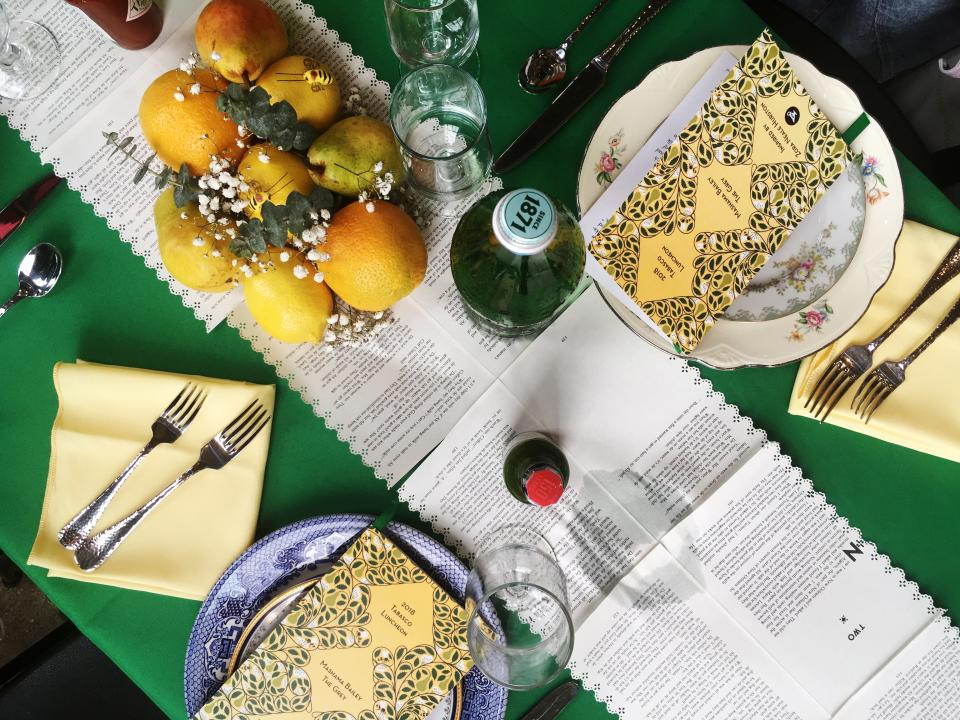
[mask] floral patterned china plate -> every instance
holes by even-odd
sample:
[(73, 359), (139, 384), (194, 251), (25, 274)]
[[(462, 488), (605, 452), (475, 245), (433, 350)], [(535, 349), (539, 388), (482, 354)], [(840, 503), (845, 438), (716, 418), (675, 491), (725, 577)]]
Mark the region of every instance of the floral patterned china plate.
[[(903, 224), (903, 198), (901, 182), (893, 150), (881, 127), (873, 120), (851, 145), (859, 160), (812, 211), (692, 353), (684, 356), (714, 368), (727, 369), (748, 366), (773, 366), (800, 359), (836, 340), (860, 318), (874, 295), (890, 275), (894, 257), (894, 245)], [(724, 51), (740, 57), (746, 45), (705, 49), (686, 59), (661, 65), (610, 108), (588, 145), (578, 180), (578, 203), (581, 213), (591, 206), (665, 118)], [(788, 53), (789, 61), (814, 100), (840, 128), (847, 128), (864, 110), (853, 92), (839, 81), (822, 74), (806, 60)], [(600, 291), (611, 309), (637, 334), (665, 352), (677, 354), (673, 347), (601, 287)]]
[[(359, 533), (374, 520), (370, 515), (326, 515), (289, 525), (261, 539), (236, 560), (215, 585), (201, 607), (189, 639), (184, 672), (185, 701), (188, 715), (192, 716), (248, 653), (252, 652), (313, 582), (329, 569), (340, 547)], [(463, 599), (468, 570), (455, 555), (429, 536), (400, 523), (389, 523), (385, 533), (459, 600)], [(492, 683), (475, 668), (464, 679), (460, 686), (429, 716), (428, 720), (499, 720), (505, 716), (507, 691)]]

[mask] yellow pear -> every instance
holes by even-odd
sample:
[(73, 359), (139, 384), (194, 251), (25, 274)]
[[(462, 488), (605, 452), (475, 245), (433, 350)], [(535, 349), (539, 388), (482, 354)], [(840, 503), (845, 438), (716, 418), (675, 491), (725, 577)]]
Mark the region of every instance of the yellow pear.
[(241, 193), (241, 198), (249, 203), (244, 211), (249, 217), (258, 219), (262, 217), (261, 213), (264, 202), (269, 201), (276, 205), (284, 205), (291, 192), (296, 191), (307, 197), (316, 185), (306, 164), (299, 156), (289, 152), (283, 151), (268, 143), (263, 143), (249, 148), (238, 165), (238, 173), (249, 188)]
[(364, 116), (347, 117), (336, 123), (316, 139), (309, 149), (308, 156), (318, 184), (336, 193), (354, 196), (373, 187), (375, 174), (371, 171), (377, 163), (383, 163), (381, 174), (392, 173), (397, 184), (402, 180), (404, 172), (398, 145), (391, 128), (383, 122)]
[(269, 65), (286, 54), (288, 46), (286, 31), (277, 13), (268, 5), (260, 0), (212, 0), (203, 10), (198, 18), (195, 29), (195, 41), (200, 55), (207, 64), (231, 82), (250, 82), (258, 78)]
[(319, 132), (324, 132), (337, 120), (340, 108), (340, 91), (336, 81), (327, 69), (311, 58), (303, 55), (293, 55), (281, 59), (274, 63), (262, 73), (256, 83), (269, 94), (271, 104), (286, 100), (294, 108), (299, 120), (312, 126)]
[(229, 249), (230, 240), (224, 231), (220, 240), (216, 239), (201, 216), (197, 204), (191, 203), (182, 208), (176, 207), (173, 198), (173, 190), (171, 186), (159, 196), (154, 206), (154, 216), (160, 254), (166, 268), (174, 278), (191, 289), (213, 293), (226, 291), (234, 287), (235, 269), (231, 263), (236, 257)]

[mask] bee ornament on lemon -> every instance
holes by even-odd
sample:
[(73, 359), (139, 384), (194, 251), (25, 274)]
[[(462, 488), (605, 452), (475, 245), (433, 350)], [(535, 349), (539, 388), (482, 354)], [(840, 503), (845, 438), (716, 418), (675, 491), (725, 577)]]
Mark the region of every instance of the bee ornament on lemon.
[(313, 92), (320, 92), (333, 84), (335, 80), (331, 73), (320, 67), (310, 58), (304, 58), (305, 71), (301, 74), (294, 72), (279, 72), (277, 82), (306, 82), (310, 87)]

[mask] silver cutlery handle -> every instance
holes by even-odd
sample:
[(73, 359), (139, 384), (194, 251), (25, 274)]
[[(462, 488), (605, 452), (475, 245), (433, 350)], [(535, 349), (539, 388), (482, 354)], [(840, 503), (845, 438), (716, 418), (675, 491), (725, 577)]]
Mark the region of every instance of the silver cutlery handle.
[(68, 549), (76, 549), (87, 537), (113, 498), (124, 482), (133, 472), (142, 460), (157, 446), (152, 441), (146, 445), (142, 449), (116, 478), (88, 505), (84, 508), (60, 530), (57, 537), (61, 545)]
[(878, 336), (865, 347), (872, 353), (882, 343), (928, 299), (948, 282), (960, 273), (960, 238), (944, 259), (904, 311)]
[(905, 358), (899, 363), (905, 368), (915, 360), (944, 332), (960, 318), (960, 297), (950, 310), (942, 319), (926, 339)]
[(564, 50), (576, 39), (589, 24), (611, 0), (600, 0), (591, 10), (588, 14), (584, 16), (574, 30), (569, 34), (561, 45)]
[(657, 15), (672, 0), (651, 0), (634, 21), (606, 48), (592, 61), (603, 69), (608, 69), (613, 60), (617, 57), (641, 29)]
[(6, 314), (7, 311), (26, 296), (19, 291), (18, 291), (5, 302), (0, 308), (0, 317)]
[(75, 552), (75, 560), (81, 569), (88, 572), (96, 569), (113, 553), (130, 533), (168, 496), (195, 474), (207, 466), (199, 460), (189, 469), (134, 512), (110, 527), (84, 541)]

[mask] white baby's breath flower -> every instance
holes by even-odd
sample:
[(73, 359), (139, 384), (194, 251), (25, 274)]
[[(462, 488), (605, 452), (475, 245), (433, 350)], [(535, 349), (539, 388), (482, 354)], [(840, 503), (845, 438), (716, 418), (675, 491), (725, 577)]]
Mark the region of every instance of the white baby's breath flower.
[(227, 228), (226, 231), (227, 234), (231, 239), (236, 238), (237, 234), (236, 230), (232, 228)]
[(290, 253), (288, 251), (284, 250), (279, 254), (279, 258), (281, 262), (285, 263), (289, 261), (290, 257)]
[(383, 163), (382, 161), (378, 161), (373, 167), (373, 172), (378, 173), (380, 173), (383, 169)]
[(215, 62), (221, 61), (222, 57), (218, 52), (214, 51), (211, 54), (211, 59)]
[(312, 262), (316, 262), (319, 260), (320, 254), (316, 249), (311, 249), (307, 254), (307, 259)]
[(336, 333), (330, 330), (324, 331), (324, 342), (331, 343), (336, 341), (337, 337)]
[(379, 320), (383, 318), (385, 316), (384, 315), (383, 311), (378, 311), (373, 313), (373, 317), (375, 320)]
[(185, 60), (180, 62), (179, 68), (182, 72), (189, 73), (192, 71), (192, 66)]
[(241, 272), (248, 278), (253, 276), (253, 270), (247, 265), (245, 264), (240, 267)]
[(316, 272), (313, 276), (313, 280), (318, 283), (322, 283), (324, 280), (324, 274), (321, 272)]
[(308, 216), (312, 222), (317, 223), (319, 220), (319, 216), (317, 212), (313, 210), (309, 210)]
[(185, 211), (180, 213), (180, 217), (182, 220), (186, 220), (188, 219), (188, 215)]
[(183, 93), (179, 87), (178, 87), (176, 91), (174, 92), (173, 96), (176, 101), (181, 102), (185, 102), (185, 97)]
[(199, 236), (196, 236), (193, 240), (192, 242), (194, 246), (202, 246), (205, 244), (203, 238)]
[(242, 137), (246, 136), (249, 132), (245, 125), (241, 123), (242, 124), (239, 124), (237, 128), (238, 134)]
[(258, 263), (258, 257), (256, 254), (252, 254), (250, 258), (251, 261), (256, 263), (257, 261)]
[(350, 320), (348, 316), (344, 315), (340, 315), (339, 320), (339, 325), (342, 327), (346, 327), (350, 324)]
[(294, 276), (298, 279), (304, 279), (309, 273), (307, 269), (299, 264), (293, 267), (293, 272)]
[(231, 199), (235, 198), (237, 193), (236, 189), (232, 187), (226, 187), (221, 191), (222, 196), (226, 198)]
[(270, 157), (266, 153), (261, 150), (258, 154), (258, 159), (261, 163), (268, 164), (270, 161)]
[(200, 83), (194, 83), (190, 86), (189, 90), (192, 95), (199, 95), (202, 90)]
[(332, 314), (328, 317), (327, 322), (329, 325), (333, 325), (337, 323), (339, 319), (339, 315), (335, 313), (333, 314)]
[(243, 212), (241, 211), (247, 206), (248, 202), (243, 200), (239, 200), (231, 204), (230, 208), (232, 212), (237, 213)]
[(219, 217), (218, 221), (220, 225), (225, 226), (229, 224), (230, 222), (230, 218), (226, 217)]
[(218, 249), (214, 249), (210, 254), (214, 257), (221, 257), (221, 253)]
[(326, 221), (330, 219), (331, 215), (329, 211), (330, 210), (323, 208), (325, 209), (322, 209), (320, 214), (322, 219)]
[(365, 206), (366, 209), (368, 213), (373, 213), (375, 210), (375, 206), (373, 202), (367, 202)]
[(218, 241), (219, 241), (223, 239), (223, 235), (221, 233), (217, 232), (218, 233), (214, 233), (214, 239)]
[(354, 323), (353, 328), (354, 332), (362, 332), (365, 327), (365, 323), (361, 320), (359, 320)]
[(331, 256), (327, 253), (321, 251), (317, 253), (317, 262), (323, 263), (329, 261)]

